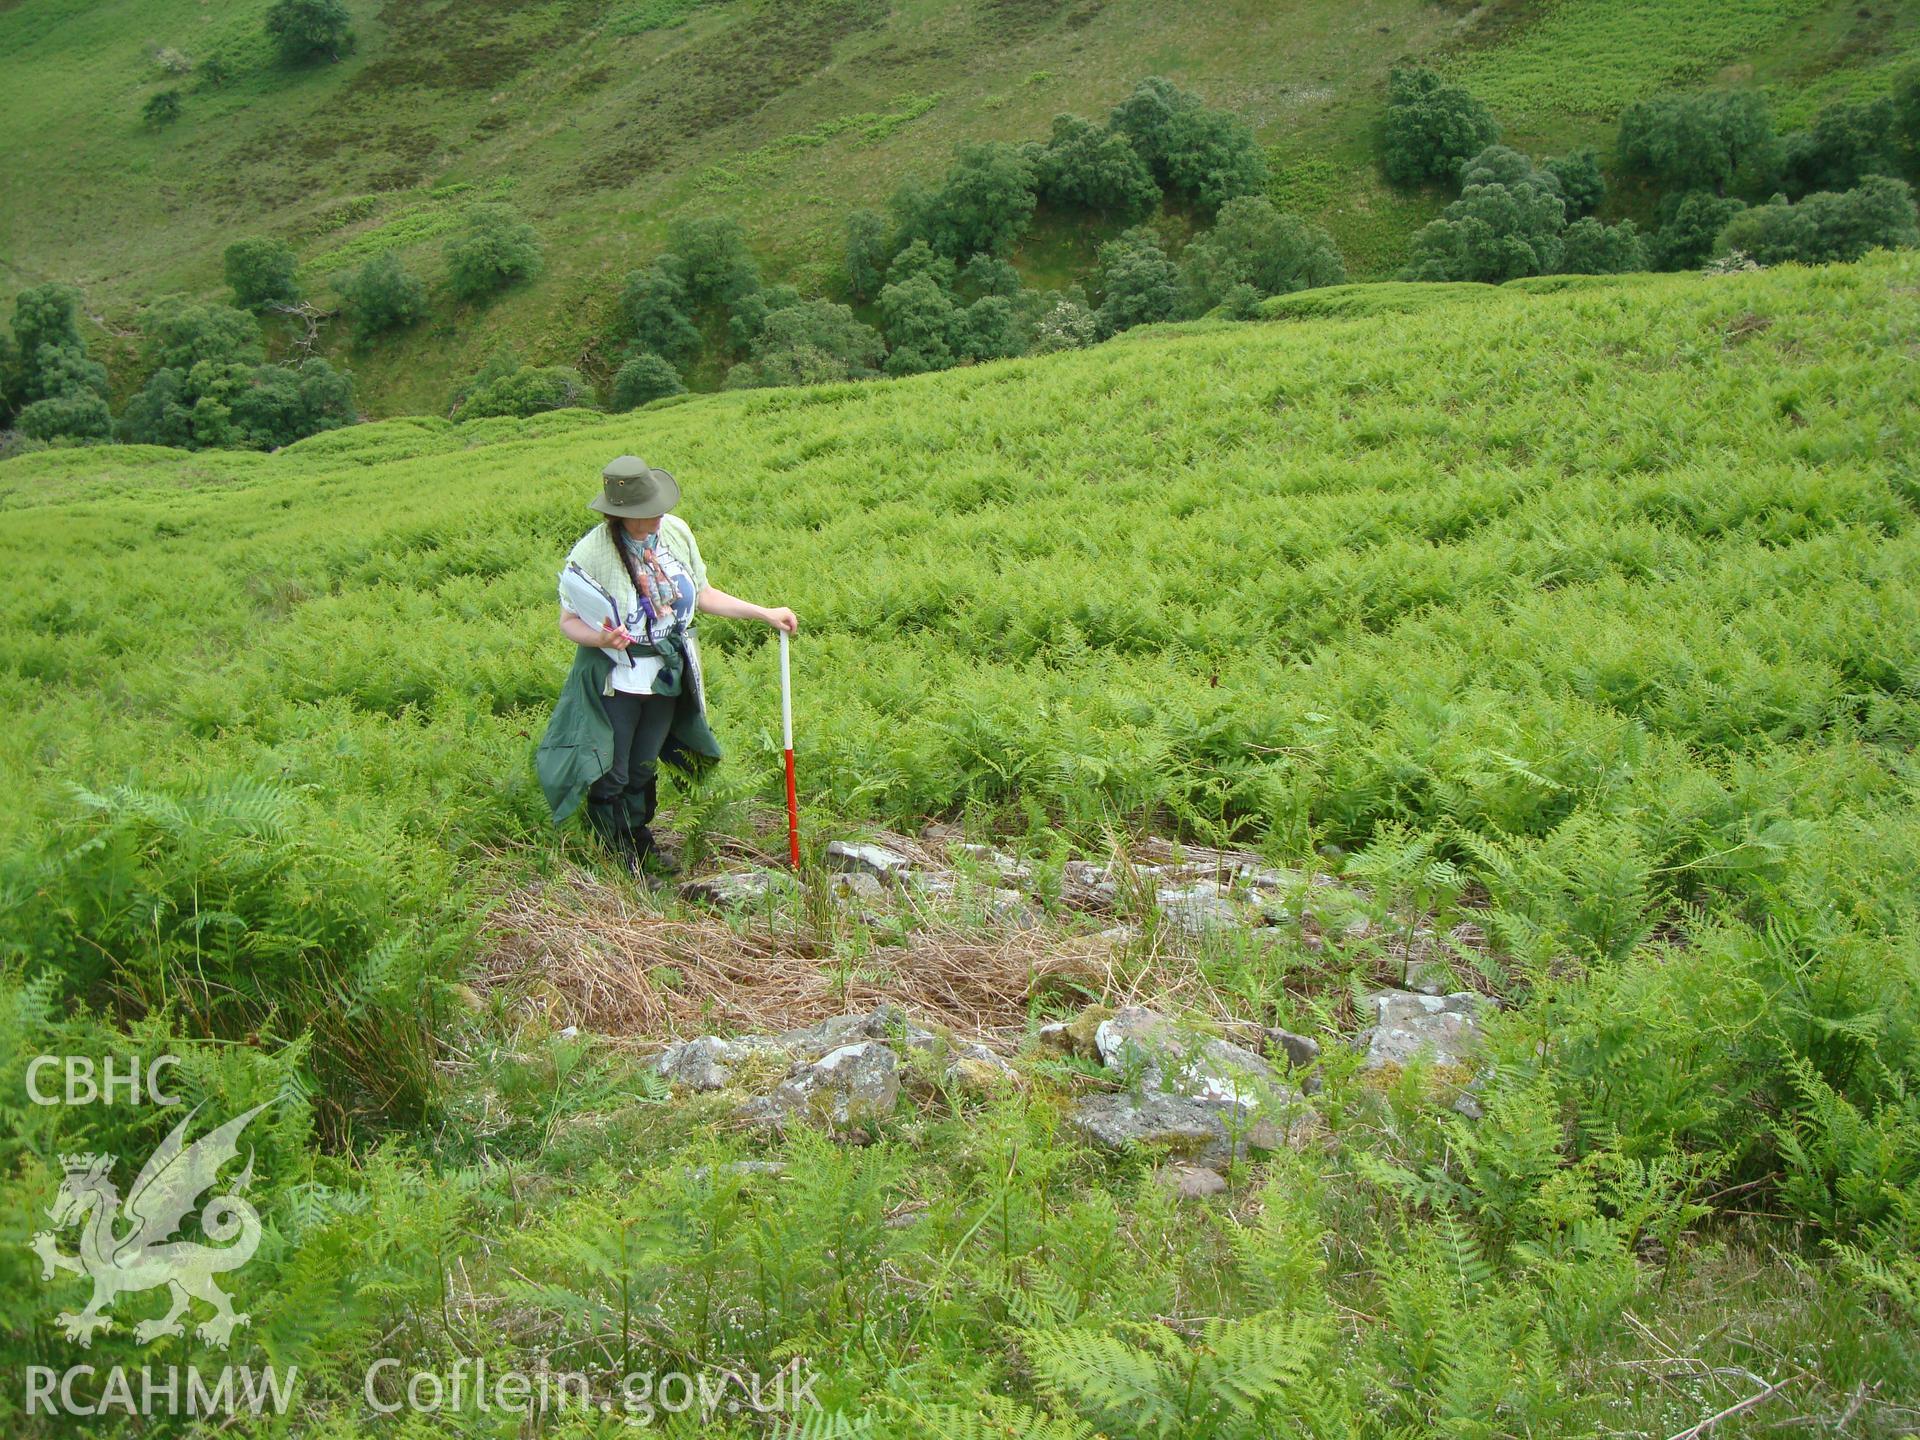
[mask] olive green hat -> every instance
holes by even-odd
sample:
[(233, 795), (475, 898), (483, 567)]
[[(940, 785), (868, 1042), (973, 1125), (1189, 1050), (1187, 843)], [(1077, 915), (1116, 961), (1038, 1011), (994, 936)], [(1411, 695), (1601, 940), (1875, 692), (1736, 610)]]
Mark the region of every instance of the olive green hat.
[(680, 490), (672, 475), (664, 470), (652, 467), (637, 456), (623, 455), (609, 462), (603, 469), (603, 492), (589, 503), (590, 507), (606, 515), (628, 518), (649, 518), (664, 515), (680, 501)]

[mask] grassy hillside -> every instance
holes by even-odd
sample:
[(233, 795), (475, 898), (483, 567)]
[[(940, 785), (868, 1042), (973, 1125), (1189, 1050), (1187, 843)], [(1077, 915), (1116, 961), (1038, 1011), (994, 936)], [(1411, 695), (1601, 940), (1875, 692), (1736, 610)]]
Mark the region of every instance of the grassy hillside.
[[(294, 1434), (442, 1433), (367, 1416), (357, 1368), (375, 1353), (443, 1371), (455, 1360), (763, 1368), (806, 1355), (850, 1435), (1670, 1435), (1778, 1384), (1713, 1432), (1902, 1434), (1920, 1386), (1919, 1211), (1920, 820), (1911, 747), (1920, 735), (1920, 257), (1814, 271), (1341, 292), (1316, 315), (1282, 302), (1267, 322), (1146, 329), (1094, 350), (877, 384), (702, 396), (614, 419), (581, 411), (468, 425), (401, 419), (324, 434), (273, 455), (123, 448), (35, 453), (0, 466), (0, 820), (0, 1229), (0, 1342), (9, 1358), (66, 1355), (27, 1251), (60, 1149), (152, 1147), (152, 1115), (29, 1109), (17, 1100), (25, 1057), (54, 1048), (176, 1047), (188, 1093), (221, 1112), (279, 1097), (255, 1192), (277, 1238), (250, 1270), (240, 1356), (306, 1367)], [(717, 1099), (670, 1099), (616, 1037), (558, 1031), (593, 976), (685, 991), (698, 947), (883, 991), (936, 939), (796, 914), (729, 927), (593, 876), (584, 850), (552, 835), (528, 762), (569, 655), (554, 627), (553, 577), (607, 456), (632, 449), (677, 472), (714, 584), (803, 617), (793, 652), (802, 807), (810, 850), (860, 824), (956, 816), (1053, 866), (1143, 827), (1321, 869), (1332, 854), (1394, 914), (1473, 916), (1475, 982), (1511, 1006), (1491, 1023), (1480, 1122), (1462, 1120), (1433, 1073), (1363, 1077), (1336, 1042), (1381, 958), (1365, 931), (1160, 944), (1078, 990), (1043, 989), (1034, 959), (1075, 917), (1017, 939), (1033, 1021), (1170, 976), (1246, 1020), (1320, 1031), (1329, 1048), (1306, 1149), (1241, 1169), (1218, 1202), (1174, 1202), (1143, 1161), (1104, 1159), (1059, 1129), (1064, 1097), (1099, 1081), (1065, 1062), (1034, 1064), (1021, 1091), (990, 1102), (923, 1093), (855, 1147), (744, 1136)], [(702, 621), (724, 761), (706, 787), (665, 802), (693, 849), (755, 849), (756, 804), (778, 797), (776, 651), (760, 626)], [(565, 960), (500, 983), (501, 936), (534, 925)], [(118, 1333), (86, 1357), (165, 1364), (186, 1344), (133, 1349)], [(705, 1168), (742, 1158), (785, 1162), (786, 1178)], [(497, 1414), (458, 1433), (518, 1434)], [(704, 1434), (769, 1433), (722, 1416)], [(590, 1415), (551, 1433), (611, 1434)]]
[[(1178, 8), (1135, 0), (821, 0), (775, 5), (746, 0), (350, 0), (360, 45), (339, 63), (290, 72), (274, 61), (260, 28), (266, 0), (212, 7), (189, 0), (18, 0), (0, 11), (0, 122), (18, 159), (0, 178), (0, 300), (48, 278), (78, 281), (112, 327), (159, 293), (219, 291), (219, 250), (237, 233), (275, 234), (295, 245), (311, 283), (388, 248), (438, 275), (440, 242), (467, 200), (504, 194), (537, 221), (552, 261), (544, 280), (479, 312), (441, 300), (434, 323), (350, 358), (374, 413), (436, 412), (503, 338), (518, 340), (540, 362), (588, 362), (620, 274), (658, 250), (672, 215), (717, 212), (741, 218), (773, 272), (814, 288), (830, 276), (845, 211), (881, 201), (905, 175), (939, 173), (956, 139), (1040, 137), (1057, 111), (1101, 115), (1144, 74), (1158, 72), (1249, 118), (1276, 161), (1275, 198), (1329, 226), (1357, 279), (1388, 274), (1440, 198), (1394, 193), (1378, 180), (1373, 137), (1389, 67), (1413, 58), (1457, 70), (1492, 100), (1514, 143), (1548, 152), (1607, 140), (1621, 104), (1670, 83), (1759, 83), (1795, 121), (1816, 102), (1884, 88), (1896, 62), (1920, 46), (1920, 19), (1894, 0), (1617, 0), (1580, 4), (1306, 0)], [(1085, 268), (1100, 236), (1042, 218), (1019, 261), (1042, 284)], [(160, 54), (223, 58), (234, 77), (219, 89), (165, 70)], [(140, 124), (145, 96), (174, 85), (186, 89), (185, 118), (159, 132)]]

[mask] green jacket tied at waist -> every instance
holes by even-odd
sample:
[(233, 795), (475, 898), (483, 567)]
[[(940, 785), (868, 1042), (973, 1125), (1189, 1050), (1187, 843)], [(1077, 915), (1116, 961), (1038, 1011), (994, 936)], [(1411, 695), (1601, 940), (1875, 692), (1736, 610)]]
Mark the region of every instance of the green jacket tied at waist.
[[(564, 823), (579, 806), (588, 788), (611, 769), (613, 761), (613, 727), (601, 700), (613, 662), (610, 651), (580, 645), (535, 755), (535, 767), (556, 824)], [(659, 759), (696, 777), (721, 758), (722, 752), (706, 721), (698, 680), (689, 683), (689, 658), (683, 634), (669, 630), (652, 646), (636, 642), (630, 653), (659, 656), (664, 665), (653, 686), (653, 694), (677, 696), (674, 715)]]

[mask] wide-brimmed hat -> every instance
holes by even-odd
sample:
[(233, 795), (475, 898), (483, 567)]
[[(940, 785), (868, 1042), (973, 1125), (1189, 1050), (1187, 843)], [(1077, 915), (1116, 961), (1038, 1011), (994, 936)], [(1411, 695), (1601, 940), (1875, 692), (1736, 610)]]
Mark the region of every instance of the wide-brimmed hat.
[(603, 492), (589, 503), (590, 507), (606, 515), (628, 518), (650, 518), (664, 515), (678, 503), (681, 491), (670, 472), (650, 466), (639, 456), (623, 455), (609, 462), (603, 469)]

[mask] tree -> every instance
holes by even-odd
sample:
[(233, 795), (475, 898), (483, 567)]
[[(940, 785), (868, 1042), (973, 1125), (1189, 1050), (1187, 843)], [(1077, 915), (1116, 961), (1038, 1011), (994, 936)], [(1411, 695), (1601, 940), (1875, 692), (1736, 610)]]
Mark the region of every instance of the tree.
[(260, 237), (250, 237), (234, 241), (223, 253), (225, 277), (238, 307), (257, 313), (277, 304), (296, 305), (302, 296), (295, 276), (296, 262), (291, 248), (281, 241)]
[(24, 377), (24, 400), (28, 402), (68, 397), (89, 393), (104, 398), (109, 391), (108, 373), (104, 365), (91, 359), (78, 341), (42, 345), (36, 347), (31, 368)]
[(1626, 169), (1675, 188), (1710, 190), (1718, 196), (1734, 191), (1758, 191), (1771, 183), (1779, 163), (1779, 146), (1764, 97), (1754, 92), (1720, 92), (1660, 97), (1628, 106), (1620, 121), (1617, 152)]
[(142, 347), (142, 360), (153, 369), (168, 368), (186, 371), (203, 362), (246, 365), (259, 364), (265, 355), (258, 322), (250, 313), (228, 306), (173, 299), (161, 302), (147, 317)]
[(1415, 235), (1411, 260), (1399, 277), (1407, 280), (1500, 282), (1521, 276), (1551, 273), (1560, 262), (1560, 237), (1565, 225), (1565, 207), (1558, 194), (1532, 183), (1514, 185), (1490, 184), (1468, 186), (1445, 212)]
[(297, 64), (324, 57), (336, 61), (353, 46), (349, 15), (342, 0), (275, 0), (265, 18), (266, 30), (287, 62)]
[(915, 181), (896, 191), (895, 208), (902, 221), (902, 233), (924, 239), (940, 255), (960, 259), (982, 250), (999, 256), (1010, 252), (1030, 223), (1035, 206), (1034, 177), (1028, 162), (1017, 147), (1002, 141), (968, 142), (957, 147), (954, 161), (939, 189), (929, 192)]
[(1189, 244), (1180, 262), (1188, 312), (1200, 314), (1219, 306), (1237, 286), (1247, 285), (1255, 298), (1345, 282), (1346, 274), (1339, 253), (1325, 231), (1281, 212), (1264, 196), (1243, 196), (1224, 204), (1212, 229)]
[(1110, 112), (1106, 128), (1126, 137), (1152, 176), (1169, 193), (1186, 197), (1203, 210), (1212, 212), (1232, 198), (1264, 191), (1269, 177), (1265, 157), (1246, 122), (1229, 112), (1208, 107), (1197, 95), (1181, 90), (1165, 77), (1149, 77)]
[(1382, 163), (1389, 180), (1401, 184), (1414, 184), (1429, 180), (1450, 180), (1457, 174), (1460, 163), (1498, 141), (1500, 130), (1486, 106), (1462, 86), (1447, 83), (1431, 70), (1416, 67), (1395, 69), (1390, 75)]
[(1833, 104), (1822, 111), (1810, 128), (1789, 134), (1783, 143), (1783, 188), (1795, 198), (1816, 191), (1838, 192), (1854, 188), (1867, 174), (1895, 174), (1899, 164), (1894, 101), (1885, 98), (1870, 102)]
[(954, 327), (952, 345), (963, 360), (978, 362), (1010, 358), (1026, 353), (1031, 339), (1031, 327), (1021, 306), (1008, 296), (989, 293), (962, 309)]
[(448, 243), (445, 253), (451, 287), (458, 298), (473, 300), (540, 273), (542, 262), (537, 232), (512, 207), (496, 202), (485, 202), (469, 208), (463, 232)]
[(930, 274), (921, 273), (883, 288), (877, 301), (882, 315), (882, 332), (890, 349), (884, 366), (887, 374), (896, 376), (943, 369), (955, 363), (954, 343), (961, 313), (952, 293), (939, 286)]
[(630, 355), (616, 372), (611, 388), (609, 409), (616, 412), (630, 411), (655, 399), (685, 393), (685, 387), (678, 372), (672, 364), (659, 355), (643, 351)]
[(1590, 215), (1576, 221), (1568, 227), (1561, 238), (1561, 251), (1558, 269), (1561, 274), (1611, 274), (1641, 271), (1648, 268), (1646, 249), (1635, 225), (1630, 219), (1608, 227)]
[(77, 323), (82, 293), (75, 287), (56, 281), (23, 290), (16, 298), (13, 319), (13, 342), (0, 347), (0, 412), (52, 400), (73, 400), (79, 408), (41, 412), (40, 425), (67, 424), (74, 416), (95, 414), (83, 401), (88, 394), (103, 401), (109, 389), (106, 368), (89, 357)]
[(1547, 160), (1543, 168), (1556, 182), (1571, 221), (1594, 214), (1605, 201), (1607, 191), (1604, 177), (1594, 150), (1586, 148), (1567, 156)]
[(539, 367), (521, 364), (493, 373), (483, 369), (456, 409), (454, 418), (461, 421), (500, 416), (525, 417), (556, 409), (572, 407), (591, 401), (592, 389), (578, 371), (566, 366)]
[(1126, 134), (1098, 126), (1078, 116), (1063, 113), (1053, 118), (1050, 137), (1045, 145), (1032, 144), (1026, 152), (1033, 169), (1037, 198), (1057, 210), (1089, 212), (1131, 222), (1149, 215), (1160, 201), (1160, 190), (1152, 172)]
[(668, 229), (668, 248), (678, 259), (678, 268), (688, 301), (694, 306), (730, 307), (762, 287), (759, 270), (746, 245), (744, 232), (738, 221), (728, 217), (710, 216), (671, 220)]
[(784, 283), (746, 293), (734, 303), (728, 323), (729, 344), (737, 352), (747, 351), (772, 313), (799, 303), (802, 297), (796, 287)]
[(67, 440), (86, 442), (112, 440), (113, 421), (105, 399), (90, 389), (35, 401), (25, 406), (16, 418), (15, 427), (30, 438), (44, 442)]
[(1175, 319), (1180, 312), (1180, 273), (1165, 252), (1157, 235), (1143, 227), (1135, 227), (1104, 243), (1096, 254), (1103, 300), (1097, 314), (1103, 338), (1140, 324)]
[(1495, 144), (1485, 148), (1461, 164), (1459, 177), (1462, 190), (1475, 185), (1498, 184), (1513, 188), (1523, 184), (1530, 185), (1556, 195), (1561, 195), (1560, 180), (1551, 170), (1537, 166), (1530, 156), (1505, 145)]
[(1920, 151), (1920, 65), (1911, 65), (1895, 80), (1892, 94), (1895, 134), (1908, 148), (1909, 152)]
[(313, 434), (355, 422), (354, 388), (351, 376), (330, 366), (326, 360), (314, 356), (298, 365), (264, 365), (254, 368), (247, 384), (236, 389), (227, 400), (231, 433), (228, 443), (252, 449), (274, 449)]
[(868, 207), (854, 210), (847, 218), (845, 257), (848, 292), (855, 300), (871, 300), (883, 285), (886, 268), (893, 252), (892, 228), (884, 216)]
[(151, 127), (158, 128), (171, 124), (178, 120), (183, 112), (183, 100), (180, 90), (174, 89), (155, 93), (148, 98), (142, 112), (145, 123)]
[(1656, 210), (1657, 227), (1648, 248), (1650, 261), (1654, 268), (1667, 271), (1698, 269), (1713, 253), (1718, 237), (1732, 219), (1747, 207), (1737, 198), (1716, 196), (1710, 191), (1698, 190), (1667, 196)]
[(727, 388), (823, 383), (867, 378), (876, 374), (886, 352), (881, 334), (856, 319), (849, 307), (817, 298), (772, 312), (754, 344), (751, 360), (732, 367), (725, 382)]
[(958, 271), (952, 259), (936, 252), (924, 239), (917, 239), (896, 253), (886, 273), (886, 284), (901, 284), (921, 274), (929, 276), (940, 289), (951, 290), (957, 283)]
[(1086, 348), (1099, 340), (1099, 319), (1086, 302), (1086, 297), (1077, 284), (1052, 296), (1037, 318), (1030, 354), (1047, 354), (1065, 350)]
[(663, 356), (682, 369), (698, 355), (702, 345), (702, 335), (691, 321), (685, 285), (674, 256), (663, 256), (650, 265), (627, 275), (619, 304), (625, 328), (633, 347)]
[(366, 262), (337, 286), (350, 312), (356, 341), (365, 341), (383, 333), (414, 324), (428, 312), (427, 291), (423, 281), (405, 269), (397, 256), (389, 252)]
[(1716, 243), (1716, 253), (1741, 252), (1763, 266), (1792, 261), (1809, 264), (1856, 260), (1873, 248), (1908, 248), (1920, 243), (1912, 188), (1904, 181), (1882, 176), (1868, 176), (1854, 189), (1844, 192), (1817, 192), (1792, 205), (1777, 201), (1741, 212), (1728, 223)]

